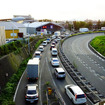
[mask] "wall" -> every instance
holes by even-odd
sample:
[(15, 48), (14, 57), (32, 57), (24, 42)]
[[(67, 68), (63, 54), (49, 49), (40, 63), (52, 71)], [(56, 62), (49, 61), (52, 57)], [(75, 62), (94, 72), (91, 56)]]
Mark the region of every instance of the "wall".
[(19, 28), (19, 32), (22, 33), (24, 34), (22, 35), (27, 35), (27, 32), (26, 27), (21, 27), (23, 28)]
[(19, 30), (14, 30), (14, 33), (16, 33), (16, 36), (12, 37), (14, 36), (11, 36), (11, 33), (13, 33), (13, 30), (5, 30), (6, 38), (6, 39), (11, 38), (18, 38), (18, 36)]
[(5, 33), (5, 27), (1, 26), (0, 27), (0, 46), (5, 44), (6, 40)]
[[(28, 50), (28, 46), (25, 47), (24, 46), (18, 54), (13, 53), (7, 54), (9, 55), (4, 56), (1, 58), (0, 59), (0, 90), (3, 88), (8, 81), (11, 76), (15, 73), (16, 73), (16, 72), (18, 69), (22, 61), (28, 57), (29, 55)], [(33, 53), (34, 53), (35, 49), (35, 45), (36, 41), (35, 39), (34, 41), (30, 43), (30, 52)]]

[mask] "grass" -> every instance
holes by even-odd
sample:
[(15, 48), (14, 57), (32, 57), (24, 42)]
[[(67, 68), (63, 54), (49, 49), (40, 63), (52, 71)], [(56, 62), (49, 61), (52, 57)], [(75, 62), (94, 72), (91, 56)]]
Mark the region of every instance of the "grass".
[(105, 56), (105, 36), (97, 36), (99, 37), (95, 37), (90, 43), (93, 48), (94, 48), (100, 53), (104, 56)]

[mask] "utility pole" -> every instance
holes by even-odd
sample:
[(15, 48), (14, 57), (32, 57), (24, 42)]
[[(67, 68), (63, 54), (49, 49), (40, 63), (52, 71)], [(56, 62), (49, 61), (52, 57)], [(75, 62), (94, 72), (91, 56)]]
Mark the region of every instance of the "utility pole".
[(13, 30), (13, 40), (14, 38), (14, 28), (12, 26)]

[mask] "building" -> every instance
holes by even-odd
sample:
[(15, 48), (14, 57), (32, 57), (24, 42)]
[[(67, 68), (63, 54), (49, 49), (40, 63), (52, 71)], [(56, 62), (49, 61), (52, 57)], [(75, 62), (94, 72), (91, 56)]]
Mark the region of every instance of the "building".
[(23, 24), (15, 22), (12, 22), (14, 25), (18, 27), (19, 31), (18, 35), (20, 33), (24, 34), (23, 35), (23, 36), (27, 35), (27, 30), (25, 26)]
[(28, 34), (26, 32), (26, 27), (22, 24), (14, 22), (0, 22), (0, 26), (4, 26), (5, 28), (5, 33), (6, 39), (14, 38), (18, 38), (18, 37), (21, 33), (21, 36)]
[(0, 26), (0, 46), (5, 44), (6, 40), (5, 33), (5, 27), (4, 26)]
[(14, 15), (14, 19), (13, 17), (12, 21), (20, 23), (25, 23), (30, 22), (31, 23), (35, 21), (34, 18), (31, 17), (31, 15)]
[(40, 33), (47, 34), (52, 34), (56, 31), (61, 31), (63, 27), (60, 25), (56, 23), (48, 22), (35, 22), (31, 23), (27, 23), (23, 24), (27, 27), (27, 33), (32, 34), (42, 34)]

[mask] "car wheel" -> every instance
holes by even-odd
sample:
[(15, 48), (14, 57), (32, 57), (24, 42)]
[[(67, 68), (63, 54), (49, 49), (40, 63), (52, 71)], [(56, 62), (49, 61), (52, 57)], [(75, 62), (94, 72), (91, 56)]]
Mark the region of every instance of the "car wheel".
[(56, 74), (56, 79), (58, 79), (58, 76)]
[(72, 103), (75, 105), (74, 100), (71, 98)]

